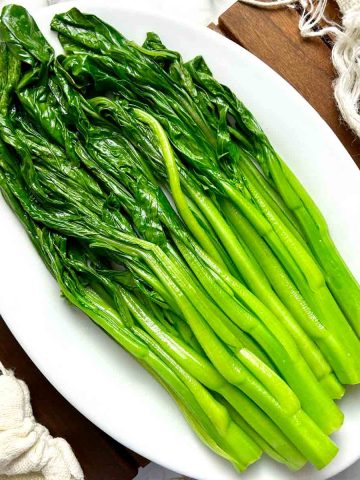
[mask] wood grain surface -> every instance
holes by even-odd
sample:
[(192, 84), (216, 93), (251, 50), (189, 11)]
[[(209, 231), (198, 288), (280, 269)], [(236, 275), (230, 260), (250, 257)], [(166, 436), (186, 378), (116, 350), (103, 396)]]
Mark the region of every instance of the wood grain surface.
[[(346, 147), (356, 162), (360, 165), (360, 144), (346, 127), (341, 124), (332, 93), (331, 86), (334, 76), (331, 64), (331, 49), (320, 39), (303, 40), (300, 36), (298, 30), (299, 13), (295, 10), (286, 9), (273, 11), (257, 9), (249, 6), (237, 3), (219, 17), (219, 24), (210, 27), (237, 42), (263, 60), (293, 85), (324, 118)], [(15, 369), (16, 374), (27, 382), (30, 388), (34, 412), (39, 421), (46, 425), (54, 436), (63, 436), (70, 442), (85, 472), (87, 480), (132, 480), (140, 465), (145, 465), (147, 460), (125, 448), (110, 438), (74, 409), (50, 384), (31, 361), (14, 338), (0, 316), (0, 358), (7, 368)], [(335, 15), (337, 9), (331, 8)]]
[(259, 9), (245, 4), (237, 3), (219, 17), (219, 27), (223, 34), (240, 44), (270, 66), (289, 82), (318, 112), (333, 130), (352, 156), (355, 162), (360, 166), (360, 141), (356, 140), (353, 134), (342, 122), (333, 97), (332, 84), (334, 76), (331, 60), (331, 49), (320, 38), (302, 39), (298, 29), (299, 14), (297, 10), (288, 8), (276, 10)]

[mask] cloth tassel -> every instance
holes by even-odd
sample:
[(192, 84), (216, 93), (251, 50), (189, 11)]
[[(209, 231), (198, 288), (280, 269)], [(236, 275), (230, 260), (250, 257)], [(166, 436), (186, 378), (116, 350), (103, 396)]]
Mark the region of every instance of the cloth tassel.
[(360, 5), (347, 11), (346, 11), (343, 17), (343, 31), (338, 36), (332, 51), (332, 60), (338, 75), (334, 83), (334, 94), (341, 114), (345, 121), (355, 133), (360, 138)]

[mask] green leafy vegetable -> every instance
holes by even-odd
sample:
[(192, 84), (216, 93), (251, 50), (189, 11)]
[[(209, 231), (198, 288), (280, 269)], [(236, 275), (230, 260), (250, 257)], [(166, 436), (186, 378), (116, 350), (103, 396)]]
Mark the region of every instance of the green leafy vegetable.
[[(230, 461), (242, 472), (264, 452), (295, 471), (308, 461), (320, 469), (328, 464), (339, 450), (328, 436), (340, 427), (344, 416), (333, 400), (343, 397), (345, 383), (360, 383), (360, 342), (346, 320), (350, 303), (342, 302), (322, 261), (335, 251), (327, 239), (321, 248), (322, 230), (315, 237), (309, 215), (295, 209), (289, 184), (308, 208), (309, 203), (249, 111), (228, 88), (217, 82), (201, 56), (185, 64), (178, 52), (167, 49), (156, 34), (150, 32), (142, 46), (135, 44), (98, 18), (74, 9), (54, 17), (51, 27), (57, 31), (66, 54), (57, 58), (31, 17), (21, 6), (4, 7), (0, 24), (0, 190), (24, 226), (33, 243), (67, 299), (84, 312), (142, 364), (169, 391), (200, 438), (216, 452)], [(354, 282), (341, 270), (341, 281), (355, 294)], [(310, 206), (308, 210), (319, 223), (318, 214)]]

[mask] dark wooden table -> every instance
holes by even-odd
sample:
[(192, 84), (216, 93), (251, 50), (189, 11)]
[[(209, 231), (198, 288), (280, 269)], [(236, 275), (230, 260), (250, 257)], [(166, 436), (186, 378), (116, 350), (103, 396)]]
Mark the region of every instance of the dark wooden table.
[[(320, 114), (335, 132), (352, 156), (355, 162), (360, 166), (360, 143), (341, 122), (333, 97), (331, 85), (334, 77), (331, 62), (331, 45), (318, 38), (305, 40), (300, 37), (297, 26), (300, 12), (296, 9), (270, 10), (261, 10), (242, 4), (236, 4), (219, 17), (218, 25), (210, 25), (213, 29), (237, 42), (263, 60), (278, 72), (298, 90)], [(71, 444), (85, 472), (87, 480), (131, 480), (136, 474), (140, 465), (145, 465), (147, 460), (112, 440), (78, 412), (53, 388), (27, 356), (8, 329), (4, 321), (0, 318), (0, 358), (6, 367), (14, 369), (18, 377), (24, 379), (30, 387), (34, 412), (39, 421), (48, 427), (52, 435), (65, 437)], [(335, 6), (330, 6), (330, 15), (336, 16), (337, 12)]]

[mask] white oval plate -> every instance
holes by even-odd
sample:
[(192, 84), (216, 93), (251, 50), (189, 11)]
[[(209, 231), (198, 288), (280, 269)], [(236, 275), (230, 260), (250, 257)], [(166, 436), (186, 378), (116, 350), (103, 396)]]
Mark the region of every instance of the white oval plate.
[[(208, 450), (193, 434), (167, 393), (128, 355), (84, 316), (60, 298), (58, 287), (40, 260), (16, 218), (1, 198), (0, 203), (0, 302), (1, 312), (10, 328), (28, 354), (53, 385), (80, 411), (98, 426), (118, 441), (148, 458), (173, 470), (200, 480), (237, 480), (239, 476), (230, 465)], [(117, 28), (131, 39), (141, 42), (147, 31), (156, 31), (168, 47), (179, 50), (186, 60), (198, 54), (203, 54), (216, 77), (233, 89), (254, 113), (278, 149), (318, 203), (326, 217), (337, 245), (356, 276), (360, 279), (360, 224), (358, 215), (360, 210), (360, 175), (354, 163), (336, 137), (320, 117), (293, 88), (257, 58), (225, 38), (205, 28), (192, 26), (151, 13), (145, 13), (102, 1), (91, 5), (87, 2), (68, 2), (34, 12), (35, 19), (51, 42), (56, 45), (56, 37), (48, 28), (54, 14), (76, 5), (85, 12), (94, 13)], [(319, 473), (309, 467), (295, 474), (267, 459), (263, 459), (241, 476), (245, 480), (326, 480), (360, 458), (360, 388), (352, 388), (341, 403), (346, 418), (344, 427), (333, 437), (340, 447), (340, 453), (330, 466)]]

